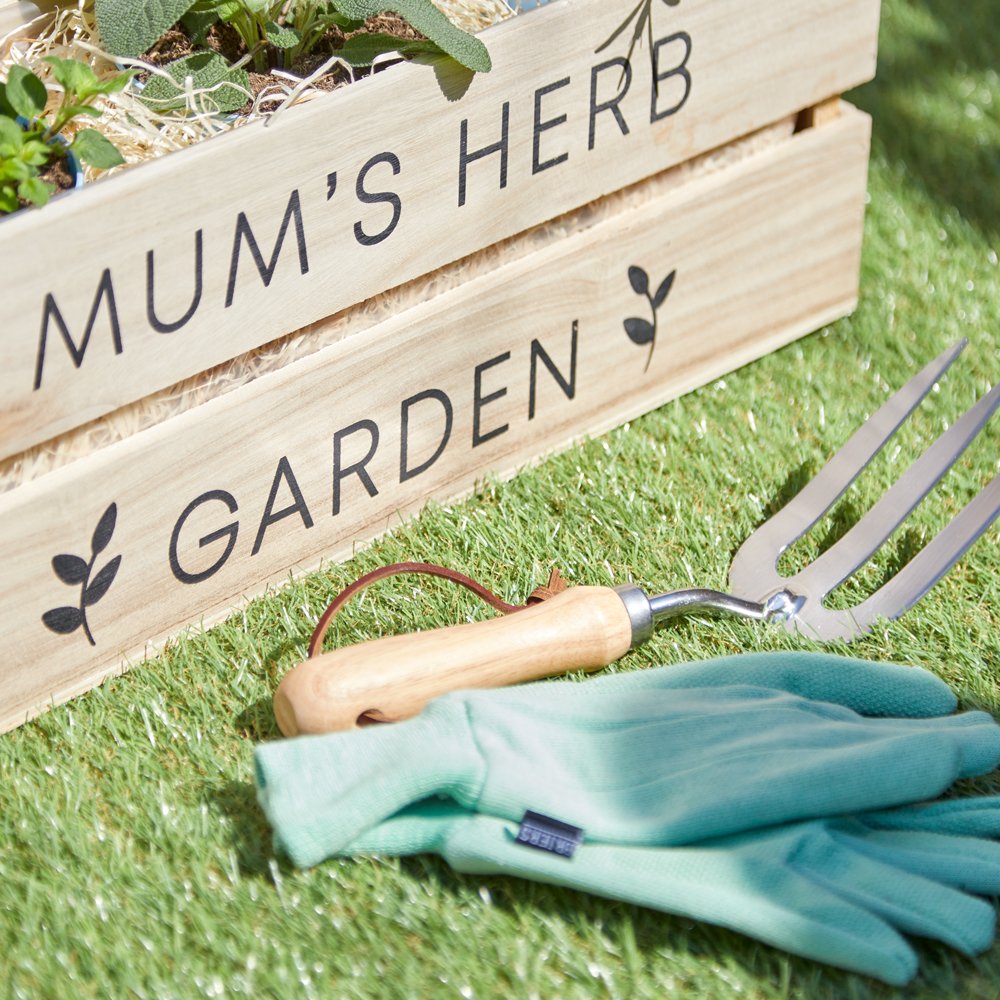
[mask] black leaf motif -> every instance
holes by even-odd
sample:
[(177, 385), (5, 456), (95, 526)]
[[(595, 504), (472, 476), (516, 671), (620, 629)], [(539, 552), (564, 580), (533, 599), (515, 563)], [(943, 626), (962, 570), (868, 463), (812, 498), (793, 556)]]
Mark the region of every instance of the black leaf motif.
[(42, 617), (42, 621), (51, 631), (61, 634), (69, 634), (76, 630), (83, 622), (83, 612), (77, 607), (65, 606), (46, 611)]
[(648, 294), (649, 280), (647, 273), (639, 266), (631, 265), (628, 270), (628, 275), (630, 283), (633, 289), (637, 294), (644, 295)]
[(55, 574), (64, 584), (81, 586), (80, 605), (76, 608), (67, 606), (51, 609), (42, 615), (42, 623), (52, 631), (61, 634), (68, 634), (81, 627), (87, 640), (93, 646), (97, 645), (88, 620), (87, 608), (95, 604), (104, 597), (112, 585), (120, 568), (122, 558), (120, 554), (112, 558), (96, 575), (92, 576), (100, 552), (107, 548), (116, 527), (117, 515), (117, 505), (113, 501), (101, 516), (93, 532), (91, 541), (92, 555), (89, 561), (75, 554), (61, 553), (52, 558), (52, 566)]
[(652, 300), (654, 310), (659, 308), (663, 303), (667, 297), (671, 289), (676, 273), (676, 268), (662, 281), (655, 295)]
[(655, 333), (653, 325), (644, 319), (636, 317), (631, 317), (624, 320), (624, 327), (627, 334), (632, 341), (638, 345), (643, 345), (651, 343), (654, 339)]
[(60, 554), (53, 557), (52, 562), (53, 569), (60, 580), (69, 585), (81, 584), (86, 578), (89, 572), (89, 565), (85, 560), (78, 556), (70, 554)]
[(116, 577), (121, 561), (121, 555), (118, 555), (105, 566), (85, 589), (83, 597), (83, 604), (86, 608), (97, 603), (107, 592)]
[(116, 504), (112, 502), (102, 516), (99, 521), (92, 538), (92, 551), (95, 556), (105, 549), (109, 543), (116, 525), (117, 509)]

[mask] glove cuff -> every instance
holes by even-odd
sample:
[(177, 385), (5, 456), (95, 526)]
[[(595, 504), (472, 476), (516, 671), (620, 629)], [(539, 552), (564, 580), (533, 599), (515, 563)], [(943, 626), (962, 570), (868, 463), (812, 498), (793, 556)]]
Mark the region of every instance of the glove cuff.
[(464, 801), (475, 800), (483, 779), (483, 763), (470, 738), (462, 704), (434, 704), (420, 716), (402, 723), (372, 726), (350, 732), (292, 738), (258, 746), (253, 753), (258, 800), (272, 826), (275, 844), (297, 865), (305, 868), (341, 851), (355, 838), (411, 803), (439, 793)]

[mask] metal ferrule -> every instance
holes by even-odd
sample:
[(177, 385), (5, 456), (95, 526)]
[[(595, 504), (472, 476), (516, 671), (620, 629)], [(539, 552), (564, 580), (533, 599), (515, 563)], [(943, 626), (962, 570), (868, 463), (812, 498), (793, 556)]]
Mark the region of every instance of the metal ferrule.
[(621, 599), (629, 616), (631, 627), (633, 648), (649, 639), (653, 633), (654, 623), (653, 614), (648, 596), (641, 588), (632, 584), (623, 584), (613, 588)]

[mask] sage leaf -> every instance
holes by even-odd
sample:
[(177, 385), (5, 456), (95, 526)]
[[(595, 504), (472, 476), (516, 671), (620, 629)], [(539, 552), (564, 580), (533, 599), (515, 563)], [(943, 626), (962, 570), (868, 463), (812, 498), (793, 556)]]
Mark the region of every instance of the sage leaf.
[(51, 631), (61, 634), (68, 634), (74, 632), (83, 622), (83, 612), (78, 608), (70, 606), (65, 606), (46, 611), (42, 617), (42, 621)]
[(649, 280), (647, 273), (640, 267), (634, 265), (629, 267), (628, 272), (628, 278), (633, 289), (637, 294), (644, 295), (648, 294)]
[(195, 90), (207, 91), (206, 96), (220, 112), (236, 111), (246, 103), (249, 97), (250, 80), (245, 70), (232, 68), (220, 54), (214, 52), (204, 51), (184, 57), (164, 67), (171, 79), (161, 76), (152, 77), (141, 93), (142, 100), (156, 110), (184, 108), (185, 104), (185, 79), (190, 76)]
[(265, 27), (266, 35), (268, 43), (279, 49), (290, 49), (297, 45), (301, 40), (301, 36), (299, 32), (292, 28), (281, 26), (274, 22), (268, 22)]
[(95, 129), (82, 129), (75, 137), (70, 148), (82, 161), (98, 169), (106, 169), (124, 163), (124, 159), (112, 142)]
[(238, 16), (242, 11), (242, 4), (237, 0), (220, 0), (215, 7), (218, 17), (227, 22)]
[(121, 563), (121, 555), (118, 555), (103, 568), (85, 590), (83, 596), (83, 607), (89, 607), (96, 603), (105, 595), (112, 584), (116, 576)]
[(12, 65), (9, 71), (6, 86), (6, 99), (15, 112), (27, 119), (32, 120), (44, 111), (47, 103), (47, 91), (41, 80), (30, 71), (19, 65)]
[(651, 323), (643, 319), (634, 317), (624, 320), (624, 328), (631, 341), (638, 345), (644, 345), (652, 342), (655, 334), (654, 328)]
[(96, 555), (105, 549), (109, 543), (116, 525), (117, 511), (116, 503), (112, 502), (101, 517), (93, 533), (91, 545), (92, 553)]
[(181, 21), (186, 31), (196, 45), (205, 45), (209, 29), (219, 20), (219, 13), (215, 10), (202, 11), (198, 10), (191, 10), (182, 17)]
[(337, 10), (351, 18), (364, 21), (369, 17), (388, 12), (396, 13), (435, 44), (446, 54), (466, 68), (479, 72), (488, 72), (491, 68), (491, 61), (487, 49), (479, 39), (459, 29), (429, 0), (335, 0), (334, 5)]
[(671, 289), (676, 273), (676, 268), (662, 281), (653, 298), (652, 303), (654, 310), (659, 308), (663, 303), (667, 297)]
[(122, 57), (133, 57), (141, 55), (193, 6), (195, 0), (147, 0), (139, 4), (131, 0), (95, 0), (95, 11), (98, 29), (104, 46), (111, 54)]
[(432, 42), (421, 40), (409, 40), (382, 33), (357, 34), (346, 40), (341, 49), (337, 50), (337, 55), (353, 66), (360, 67), (370, 66), (378, 56), (391, 52), (398, 52), (402, 55), (425, 54), (440, 54), (441, 50)]
[(69, 585), (81, 584), (87, 577), (89, 572), (89, 565), (83, 558), (70, 554), (58, 554), (52, 560), (53, 569), (60, 580)]

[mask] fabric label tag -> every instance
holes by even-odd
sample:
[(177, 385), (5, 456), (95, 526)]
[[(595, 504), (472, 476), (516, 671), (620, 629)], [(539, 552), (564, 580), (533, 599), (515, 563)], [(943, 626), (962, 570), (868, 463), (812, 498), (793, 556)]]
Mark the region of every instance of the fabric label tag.
[(515, 842), (526, 846), (556, 854), (570, 859), (583, 839), (582, 829), (528, 809), (524, 814)]

